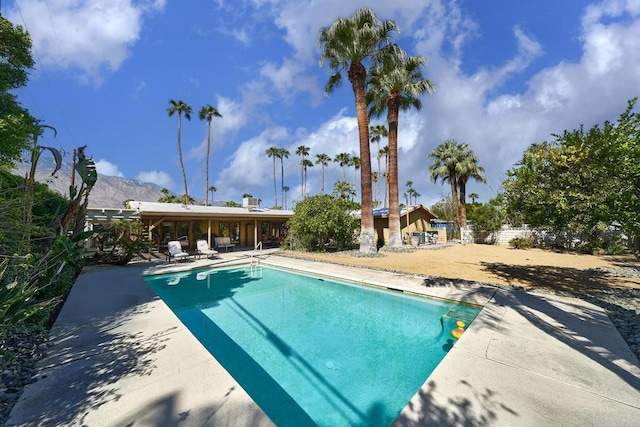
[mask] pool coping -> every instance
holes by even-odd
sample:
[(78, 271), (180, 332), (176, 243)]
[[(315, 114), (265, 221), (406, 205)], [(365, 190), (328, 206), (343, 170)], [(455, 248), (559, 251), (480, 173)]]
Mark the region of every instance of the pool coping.
[[(637, 360), (602, 309), (578, 299), (503, 289), (487, 285), (465, 283), (430, 287), (422, 277), (277, 256), (272, 252), (265, 252), (260, 262), (265, 265), (302, 271), (368, 285), (373, 285), (483, 306), (480, 313), (400, 414), (393, 425), (400, 426), (433, 425), (632, 425), (640, 415), (640, 368)], [(250, 262), (250, 254), (229, 253), (216, 260), (203, 260), (187, 263), (147, 263), (97, 271), (84, 271), (77, 280), (51, 332), (53, 347), (37, 369), (39, 380), (25, 388), (6, 425), (48, 425), (84, 423), (90, 425), (169, 425), (173, 424), (272, 425), (271, 421), (224, 369), (183, 326), (163, 302), (156, 298), (144, 282), (142, 275)]]

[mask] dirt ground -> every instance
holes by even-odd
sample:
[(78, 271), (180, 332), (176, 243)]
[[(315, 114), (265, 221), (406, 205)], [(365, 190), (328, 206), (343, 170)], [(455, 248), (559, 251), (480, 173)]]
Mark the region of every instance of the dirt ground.
[(595, 268), (622, 269), (627, 268), (640, 269), (640, 260), (633, 255), (615, 256), (597, 256), (538, 249), (515, 249), (502, 245), (487, 245), (469, 244), (448, 246), (437, 249), (418, 249), (408, 253), (394, 253), (382, 251), (383, 257), (359, 258), (349, 252), (321, 254), (286, 251), (292, 256), (348, 265), (402, 272), (435, 277), (527, 287), (543, 288), (558, 291), (581, 292), (611, 287), (631, 287), (640, 289), (640, 279), (606, 275), (590, 270)]

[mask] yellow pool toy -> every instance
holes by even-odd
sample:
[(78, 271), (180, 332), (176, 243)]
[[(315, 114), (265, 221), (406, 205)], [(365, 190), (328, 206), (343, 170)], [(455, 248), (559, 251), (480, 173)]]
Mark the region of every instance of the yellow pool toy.
[(466, 325), (463, 321), (459, 320), (456, 322), (457, 328), (451, 330), (451, 336), (457, 339), (461, 337), (465, 330), (466, 329), (464, 329)]

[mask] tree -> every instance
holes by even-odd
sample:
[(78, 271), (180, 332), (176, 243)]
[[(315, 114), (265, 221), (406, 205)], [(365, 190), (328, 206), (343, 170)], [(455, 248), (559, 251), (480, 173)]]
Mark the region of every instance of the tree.
[(287, 209), (287, 200), (286, 196), (288, 192), (289, 190), (290, 192), (290, 187), (286, 186), (284, 186), (282, 187), (283, 195), (283, 209)]
[(351, 157), (349, 153), (343, 153), (340, 153), (334, 158), (334, 162), (339, 164), (342, 169), (343, 175), (343, 181), (346, 181), (346, 175), (345, 166), (346, 166), (350, 163)]
[(354, 185), (347, 181), (337, 181), (334, 185), (333, 193), (332, 193), (334, 197), (338, 197), (344, 199), (351, 199), (355, 197), (356, 193)]
[(212, 192), (211, 193), (211, 205), (213, 205), (213, 197), (214, 199), (213, 193), (217, 191), (217, 188), (214, 186), (212, 185), (208, 187), (208, 191)]
[(158, 200), (159, 203), (180, 203), (181, 199), (180, 197), (172, 193), (166, 188), (161, 188), (160, 192), (162, 195)]
[(178, 148), (179, 160), (181, 168), (185, 193), (184, 196), (184, 203), (189, 205), (189, 197), (187, 185), (187, 180), (183, 161), (181, 145), (181, 119), (183, 114), (187, 121), (191, 119), (192, 108), (181, 100), (176, 101), (172, 99), (169, 102), (170, 106), (167, 110), (169, 116), (172, 117), (176, 112), (178, 116), (177, 134)]
[(281, 184), (282, 196), (282, 200), (284, 200), (284, 171), (283, 160), (284, 158), (288, 158), (290, 154), (290, 152), (284, 148), (279, 148), (278, 151), (278, 157), (280, 158), (281, 164)]
[(303, 145), (299, 145), (296, 150), (296, 154), (301, 156), (301, 163), (300, 161), (301, 169), (301, 188), (302, 198), (306, 197), (306, 184), (305, 175), (306, 169), (305, 162), (305, 158), (309, 153), (310, 148)]
[(399, 204), (398, 166), (398, 138), (399, 110), (406, 111), (412, 108), (419, 110), (423, 107), (419, 97), (425, 93), (432, 93), (434, 88), (433, 83), (423, 77), (421, 68), (425, 62), (424, 58), (420, 56), (413, 57), (408, 55), (396, 45), (390, 45), (380, 53), (379, 61), (371, 68), (367, 98), (369, 109), (369, 116), (378, 117), (387, 110), (389, 153), (388, 161), (389, 205), (389, 237), (387, 245), (393, 248), (398, 248), (402, 246)]
[(369, 7), (361, 7), (351, 18), (339, 18), (329, 27), (322, 28), (320, 32), (320, 41), (322, 53), (320, 59), (320, 65), (327, 63), (330, 70), (334, 73), (329, 79), (325, 87), (325, 93), (331, 93), (340, 85), (343, 71), (346, 71), (354, 94), (359, 135), (360, 158), (362, 159), (361, 174), (361, 217), (360, 252), (367, 253), (376, 253), (377, 249), (374, 234), (371, 177), (371, 161), (369, 145), (369, 135), (366, 99), (366, 92), (367, 70), (365, 64), (370, 62), (373, 58), (388, 41), (392, 32), (398, 30), (395, 22), (387, 20), (381, 22)]
[(279, 156), (279, 150), (281, 150), (277, 147), (271, 147), (266, 150), (266, 152), (267, 156), (272, 158), (273, 160), (273, 172), (274, 194), (274, 206), (278, 206), (277, 199), (277, 193), (276, 170), (276, 160)]
[(20, 26), (16, 26), (0, 15), (0, 142), (0, 166), (12, 165), (17, 161), (21, 160), (22, 152), (29, 148), (33, 136), (38, 136), (43, 129), (38, 126), (38, 121), (30, 115), (29, 111), (21, 106), (16, 95), (9, 92), (9, 91), (23, 87), (27, 84), (29, 70), (33, 68), (34, 62), (31, 54), (32, 44), (28, 33)]
[(222, 118), (222, 116), (217, 109), (208, 104), (199, 110), (199, 118), (201, 121), (207, 119), (207, 143), (206, 166), (206, 175), (205, 198), (205, 205), (209, 204), (208, 200), (209, 182), (209, 168), (210, 146), (210, 142), (211, 124), (213, 117), (218, 117)]
[(606, 122), (601, 126), (596, 124), (587, 131), (583, 127), (557, 135), (555, 141), (532, 144), (514, 168), (507, 172), (507, 178), (503, 183), (506, 211), (509, 222), (524, 222), (535, 227), (546, 228), (556, 232), (570, 232), (594, 248), (603, 242), (602, 232), (607, 226), (615, 225), (621, 228), (627, 236), (633, 236), (637, 242), (640, 230), (640, 113), (632, 113), (637, 99), (632, 99), (616, 123)]
[(354, 167), (354, 188), (357, 187), (357, 172), (360, 168), (362, 163), (360, 158), (356, 156), (352, 156), (350, 160), (349, 165)]
[(479, 196), (477, 193), (473, 192), (469, 194), (469, 196), (472, 200), (472, 205), (474, 205), (476, 204), (476, 200), (480, 197)]
[(388, 165), (389, 145), (385, 145), (379, 152), (380, 156), (385, 158), (385, 172), (382, 173), (382, 177), (384, 182), (384, 207), (388, 207), (388, 188), (389, 190), (388, 182)]
[(454, 140), (447, 140), (435, 148), (429, 156), (433, 161), (429, 166), (431, 178), (435, 184), (439, 178), (443, 183), (449, 181), (451, 188), (451, 196), (453, 205), (455, 230), (458, 232), (460, 228), (460, 224), (459, 203), (457, 187), (457, 167), (462, 155), (460, 145)]
[(385, 125), (375, 125), (370, 127), (370, 135), (371, 143), (377, 143), (376, 157), (377, 159), (377, 174), (375, 175), (377, 178), (376, 204), (378, 207), (381, 203), (381, 183), (379, 179), (381, 175), (381, 158), (380, 141), (382, 137), (388, 137), (388, 131)]
[(325, 176), (324, 171), (325, 173), (325, 168), (330, 163), (331, 159), (328, 155), (324, 153), (319, 153), (321, 154), (316, 154), (316, 164), (320, 164), (321, 165), (322, 175), (322, 184), (321, 191), (323, 195), (325, 192)]
[(303, 198), (306, 197), (307, 193), (306, 189), (307, 175), (307, 171), (308, 167), (313, 167), (313, 162), (308, 159), (303, 159), (302, 161), (303, 175)]
[(328, 247), (343, 250), (353, 248), (358, 222), (350, 213), (352, 206), (348, 201), (327, 195), (317, 195), (303, 199), (296, 204), (293, 215), (288, 222), (288, 232), (286, 244), (293, 249), (299, 249), (309, 251), (324, 250)]
[(443, 196), (429, 208), (431, 212), (435, 215), (441, 220), (453, 222), (455, 218), (453, 204), (451, 196)]
[(253, 197), (251, 193), (243, 193), (243, 199), (246, 198), (251, 198)]
[(486, 183), (486, 179), (482, 174), (485, 170), (478, 165), (478, 158), (468, 145), (469, 144), (462, 144), (460, 148), (462, 152), (461, 157), (456, 170), (458, 181), (460, 204), (460, 222), (462, 227), (467, 227), (466, 195), (466, 185), (469, 178), (485, 183)]

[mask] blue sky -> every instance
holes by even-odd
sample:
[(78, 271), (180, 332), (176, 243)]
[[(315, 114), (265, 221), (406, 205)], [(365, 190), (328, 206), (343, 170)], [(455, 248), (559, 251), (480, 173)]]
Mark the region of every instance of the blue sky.
[[(177, 119), (166, 114), (170, 99), (182, 99), (195, 110), (191, 121), (182, 120), (182, 146), (190, 195), (204, 199), (205, 183), (206, 123), (198, 120), (197, 111), (208, 103), (218, 108), (224, 118), (213, 120), (209, 184), (217, 186), (216, 200), (240, 200), (244, 192), (262, 199), (262, 206), (273, 205), (272, 160), (264, 154), (270, 146), (286, 147), (292, 154), (285, 162), (285, 185), (290, 186), (289, 201), (301, 198), (300, 157), (294, 154), (299, 144), (310, 147), (312, 161), (317, 153), (359, 155), (353, 95), (348, 81), (329, 97), (322, 92), (330, 71), (319, 66), (318, 30), (368, 4), (383, 19), (395, 19), (401, 32), (393, 39), (411, 54), (426, 57), (424, 75), (437, 85), (434, 94), (424, 96), (422, 110), (400, 114), (399, 148), (400, 191), (408, 179), (421, 195), (419, 202), (429, 206), (449, 191), (449, 186), (429, 180), (429, 152), (447, 139), (468, 143), (478, 156), (489, 183), (469, 183), (468, 193), (477, 192), (484, 203), (498, 193), (506, 171), (515, 165), (530, 144), (553, 139), (550, 134), (617, 119), (629, 99), (640, 94), (640, 0), (571, 1), (541, 0), (411, 0), (383, 1), (321, 0), (309, 3), (296, 0), (15, 0), (2, 2), (3, 16), (29, 30), (34, 43), (36, 65), (27, 88), (19, 90), (19, 99), (38, 119), (57, 128), (58, 136), (46, 133), (39, 143), (64, 149), (69, 155), (74, 147), (85, 145), (102, 173), (153, 182), (180, 194), (184, 193), (177, 151)], [(308, 194), (320, 193), (321, 181), (319, 166), (308, 169)], [(343, 176), (340, 166), (332, 163), (325, 171), (328, 189)]]

